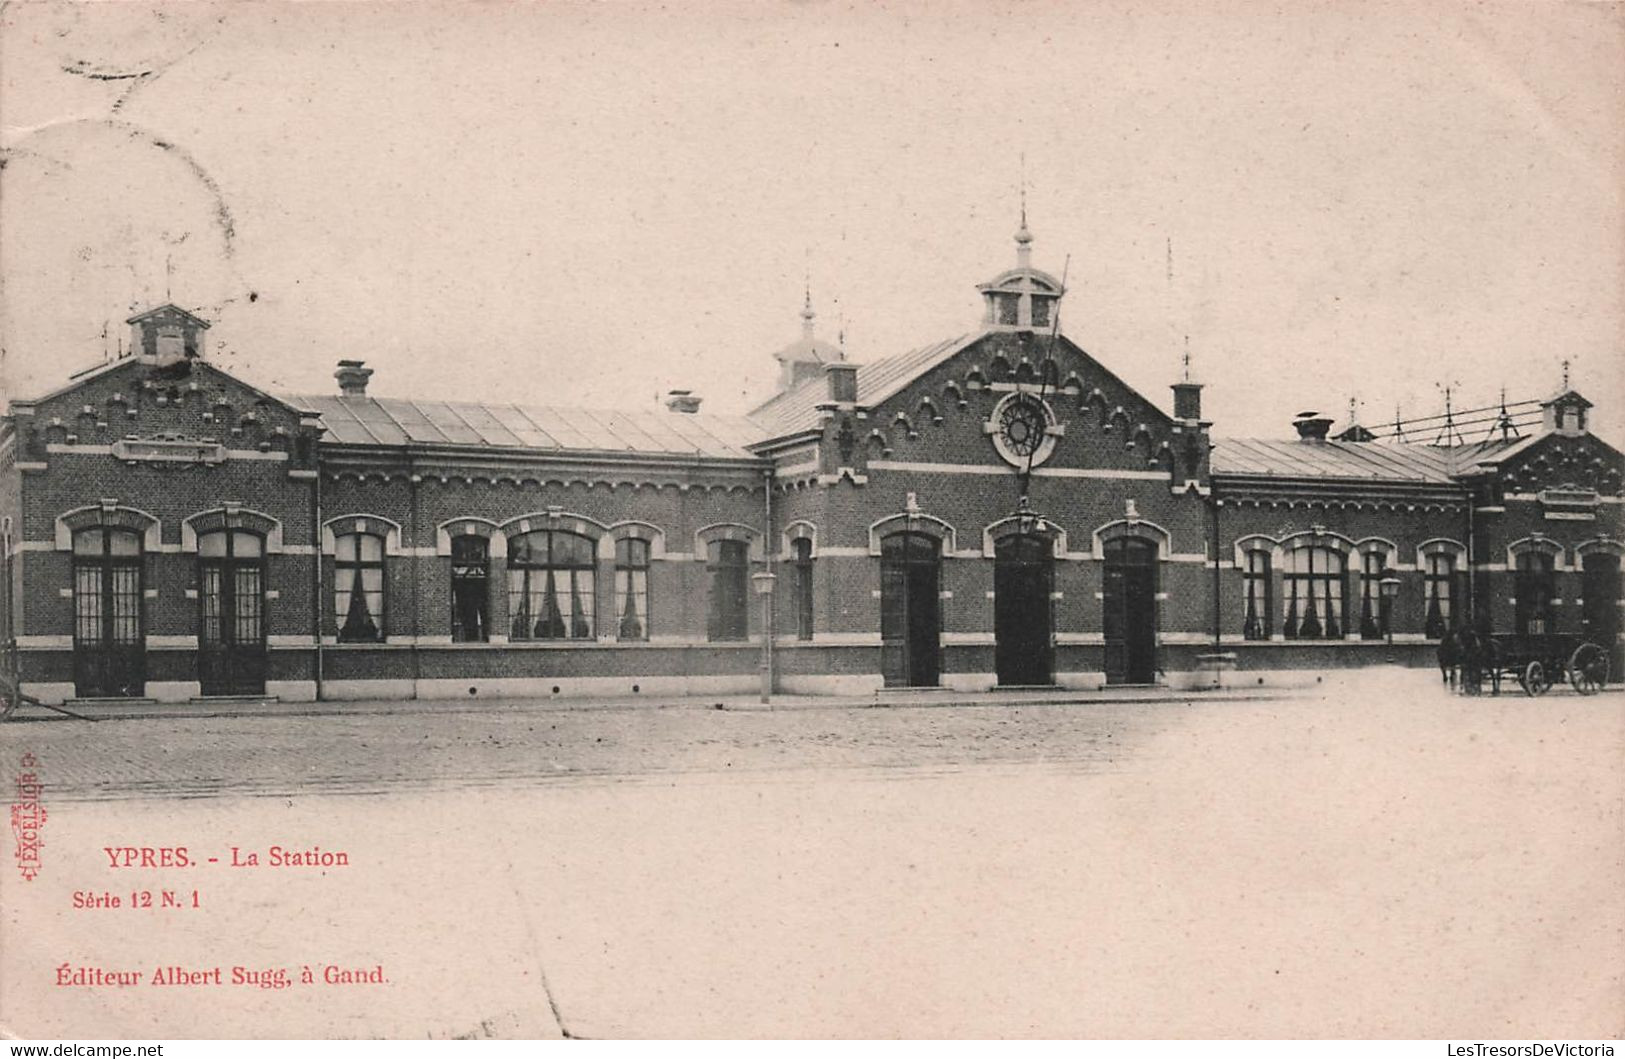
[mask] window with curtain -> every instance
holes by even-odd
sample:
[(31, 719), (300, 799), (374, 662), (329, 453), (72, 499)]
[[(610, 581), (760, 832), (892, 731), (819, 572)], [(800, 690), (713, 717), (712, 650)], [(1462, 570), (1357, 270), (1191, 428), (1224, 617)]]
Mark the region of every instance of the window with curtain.
[(1515, 631), (1522, 635), (1540, 635), (1556, 631), (1554, 600), (1555, 596), (1555, 562), (1552, 554), (1542, 551), (1526, 551), (1516, 556), (1515, 593)]
[(1283, 633), (1286, 639), (1341, 639), (1345, 625), (1345, 559), (1339, 551), (1321, 546), (1302, 546), (1286, 552), (1283, 573), (1283, 586), (1285, 598)]
[(792, 541), (793, 598), (796, 611), (796, 621), (797, 639), (805, 641), (813, 640), (813, 605), (814, 599), (812, 541), (806, 537)]
[(385, 548), (382, 536), (366, 533), (352, 533), (338, 536), (335, 542), (334, 563), (335, 613), (339, 642), (377, 642), (384, 640), (385, 572)]
[(489, 583), (489, 541), (483, 536), (467, 534), (453, 537), (451, 543), (451, 632), (453, 642), (483, 642), (489, 639), (488, 591)]
[(1271, 633), (1270, 624), (1271, 562), (1270, 551), (1255, 549), (1245, 553), (1245, 565), (1243, 569), (1243, 638), (1249, 640), (1268, 640)]
[(618, 639), (625, 641), (647, 640), (649, 636), (648, 583), (650, 563), (650, 544), (647, 540), (629, 537), (617, 540), (615, 550), (614, 606), (618, 624)]
[(1367, 552), (1362, 555), (1360, 635), (1362, 639), (1370, 640), (1383, 639), (1386, 634), (1387, 613), (1381, 593), (1381, 580), (1385, 566), (1383, 554), (1375, 552)]
[(1453, 590), (1456, 573), (1454, 555), (1446, 553), (1426, 555), (1424, 571), (1425, 613), (1424, 633), (1428, 639), (1441, 639), (1454, 624), (1453, 603)]
[(588, 639), (594, 638), (596, 542), (582, 535), (561, 531), (536, 531), (513, 538), (508, 544), (509, 600), (513, 640)]
[(719, 540), (708, 544), (708, 638), (713, 641), (738, 641), (747, 639), (749, 571), (748, 546), (745, 541)]

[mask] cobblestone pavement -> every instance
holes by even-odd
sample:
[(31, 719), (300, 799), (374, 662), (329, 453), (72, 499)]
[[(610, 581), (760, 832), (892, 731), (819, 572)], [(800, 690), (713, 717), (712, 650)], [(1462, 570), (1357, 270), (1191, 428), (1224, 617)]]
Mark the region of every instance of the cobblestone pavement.
[(1107, 770), (1197, 706), (1165, 702), (1148, 704), (922, 707), (741, 712), (694, 708), (545, 709), (532, 711), (513, 705), (482, 711), (335, 714), (23, 723), (0, 726), (0, 747), (24, 748), (48, 763), (52, 797), (71, 799), (382, 791), (406, 788), (466, 788), (672, 773), (859, 768), (930, 771), (971, 764), (1044, 764)]

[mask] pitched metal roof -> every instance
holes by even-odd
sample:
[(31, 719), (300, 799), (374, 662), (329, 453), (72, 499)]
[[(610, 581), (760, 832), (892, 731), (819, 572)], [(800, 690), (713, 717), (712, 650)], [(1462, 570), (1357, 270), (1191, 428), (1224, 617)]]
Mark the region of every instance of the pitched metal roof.
[[(860, 364), (856, 374), (858, 404), (872, 406), (887, 399), (927, 370), (946, 360), (986, 333), (977, 331), (918, 348), (900, 355)], [(753, 410), (749, 416), (758, 426), (760, 435), (765, 439), (781, 437), (817, 427), (817, 406), (829, 402), (827, 383), (824, 378), (813, 378), (777, 396)]]
[(1423, 444), (1218, 438), (1210, 462), (1214, 474), (1417, 483), (1446, 485), (1454, 484), (1450, 476), (1453, 460), (1451, 449)]
[(678, 455), (730, 459), (756, 459), (745, 446), (759, 437), (760, 429), (746, 417), (653, 410), (597, 410), (481, 402), (456, 402), (328, 395), (287, 395), (284, 399), (297, 409), (318, 414), (327, 432), (324, 439), (341, 444), (378, 445), (463, 445), (565, 452), (622, 453), (645, 455)]

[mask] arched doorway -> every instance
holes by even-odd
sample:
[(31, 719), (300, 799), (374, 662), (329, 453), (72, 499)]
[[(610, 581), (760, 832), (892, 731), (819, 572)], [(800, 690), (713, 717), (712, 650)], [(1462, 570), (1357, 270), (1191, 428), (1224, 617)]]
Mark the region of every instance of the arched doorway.
[(1105, 666), (1107, 682), (1111, 684), (1149, 684), (1154, 681), (1156, 670), (1156, 598), (1157, 545), (1152, 541), (1137, 537), (1123, 536), (1107, 540), (1104, 545), (1103, 623), (1105, 643)]
[(74, 663), (75, 694), (81, 697), (139, 697), (145, 693), (145, 645), (143, 621), (142, 539), (134, 530), (104, 526), (81, 529), (73, 535)]
[(200, 626), (198, 659), (200, 687), (202, 695), (264, 695), (267, 667), (267, 647), (264, 614), (264, 539), (256, 533), (233, 528), (198, 535)]
[(1035, 535), (1020, 534), (1003, 537), (995, 545), (994, 589), (995, 603), (995, 667), (1000, 686), (1045, 685), (1053, 683), (1053, 545), (1049, 540)]
[(881, 542), (881, 611), (882, 667), (885, 686), (931, 687), (940, 683), (940, 544), (934, 537), (914, 532), (900, 532), (884, 537)]

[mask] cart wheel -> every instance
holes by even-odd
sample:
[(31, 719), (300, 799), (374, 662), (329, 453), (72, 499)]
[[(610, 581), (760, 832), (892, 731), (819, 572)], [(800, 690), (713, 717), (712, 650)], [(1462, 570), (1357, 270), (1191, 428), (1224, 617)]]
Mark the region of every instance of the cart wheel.
[(1568, 663), (1569, 679), (1575, 690), (1581, 694), (1596, 694), (1607, 682), (1609, 674), (1609, 659), (1605, 649), (1594, 643), (1584, 643), (1575, 650)]
[(1546, 669), (1542, 662), (1535, 660), (1527, 664), (1519, 678), (1521, 684), (1526, 694), (1530, 696), (1539, 696), (1549, 689), (1550, 684), (1546, 676)]

